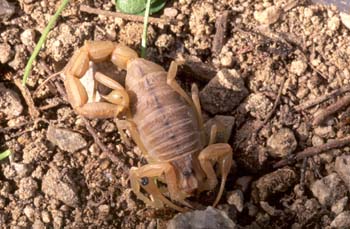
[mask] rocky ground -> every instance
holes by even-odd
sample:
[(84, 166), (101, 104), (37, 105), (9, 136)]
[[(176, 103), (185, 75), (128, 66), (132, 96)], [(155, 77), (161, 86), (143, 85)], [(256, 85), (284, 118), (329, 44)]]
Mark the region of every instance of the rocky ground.
[[(106, 0), (88, 1), (72, 1), (54, 26), (36, 62), (26, 87), (21, 86), (24, 67), (50, 17), (54, 14), (60, 2), (47, 0), (23, 0), (0, 1), (0, 152), (11, 149), (12, 155), (0, 162), (0, 224), (2, 228), (163, 228), (175, 228), (185, 222), (191, 225), (205, 224), (203, 229), (216, 220), (224, 228), (350, 228), (349, 192), (350, 188), (350, 128), (349, 123), (350, 86), (350, 16), (331, 6), (314, 5), (304, 0), (279, 0), (271, 1), (237, 0), (169, 1), (163, 11), (153, 16), (164, 20), (150, 25), (148, 35), (148, 59), (167, 67), (174, 58), (183, 64), (179, 70), (178, 80), (188, 93), (193, 82), (199, 84), (201, 101), (207, 130), (213, 121), (219, 121), (219, 131), (231, 133), (230, 139), (225, 139), (222, 133), (216, 141), (228, 141), (234, 149), (234, 165), (229, 176), (222, 199), (217, 207), (220, 211), (210, 208), (178, 216), (168, 223), (178, 213), (171, 209), (155, 209), (148, 207), (132, 193), (128, 181), (128, 168), (145, 163), (138, 147), (121, 143), (114, 120), (92, 120), (88, 122), (75, 114), (67, 102), (61, 77), (57, 77), (40, 87), (47, 77), (63, 68), (75, 50), (87, 40), (110, 40), (126, 44), (139, 51), (142, 23), (80, 11), (81, 5), (110, 11), (114, 11), (114, 3)], [(189, 198), (189, 202), (201, 209), (213, 202), (217, 189)], [(124, 73), (112, 68), (119, 80), (123, 82)]]

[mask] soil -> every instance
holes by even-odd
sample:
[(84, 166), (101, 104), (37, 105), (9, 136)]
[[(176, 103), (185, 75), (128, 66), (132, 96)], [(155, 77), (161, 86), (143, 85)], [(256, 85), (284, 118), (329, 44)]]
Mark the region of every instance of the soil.
[[(167, 19), (165, 24), (149, 24), (147, 58), (167, 68), (174, 59), (182, 62), (177, 79), (186, 91), (190, 92), (192, 83), (198, 83), (205, 122), (213, 117), (230, 116), (234, 123), (228, 142), (234, 150), (234, 165), (229, 175), (223, 197), (218, 205), (239, 228), (350, 228), (349, 213), (350, 170), (348, 161), (350, 156), (349, 139), (349, 103), (348, 86), (350, 79), (350, 37), (349, 18), (333, 6), (315, 5), (305, 0), (268, 0), (264, 1), (246, 0), (180, 0), (168, 2), (165, 9), (152, 17)], [(79, 10), (80, 5), (111, 11), (115, 9), (114, 2), (105, 0), (89, 1), (71, 1), (57, 21), (40, 53), (25, 87), (20, 86), (18, 79), (22, 78), (27, 61), (49, 19), (61, 2), (48, 0), (9, 0), (10, 4), (0, 3), (0, 22), (0, 152), (10, 149), (13, 154), (0, 162), (0, 228), (166, 228), (167, 222), (179, 212), (168, 208), (157, 209), (147, 206), (132, 193), (128, 179), (128, 168), (146, 163), (137, 146), (122, 142), (116, 128), (115, 120), (90, 120), (90, 129), (85, 119), (76, 115), (66, 99), (62, 78), (56, 77), (41, 86), (51, 73), (61, 71), (75, 51), (87, 40), (109, 40), (126, 44), (139, 51), (143, 23), (108, 16), (90, 14)], [(189, 198), (189, 202), (201, 209), (213, 202), (217, 189)], [(114, 74), (122, 84), (125, 73), (112, 67)], [(324, 94), (331, 94), (327, 99), (320, 100)], [(111, 67), (99, 66), (104, 72)], [(339, 101), (343, 102), (337, 107), (332, 105)]]

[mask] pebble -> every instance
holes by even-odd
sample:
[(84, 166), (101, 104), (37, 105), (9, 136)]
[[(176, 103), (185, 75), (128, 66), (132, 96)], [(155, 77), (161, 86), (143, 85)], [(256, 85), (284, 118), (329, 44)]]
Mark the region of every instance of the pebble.
[(350, 29), (350, 14), (349, 14), (342, 12), (340, 14), (341, 21), (346, 28)]
[(347, 205), (348, 201), (348, 197), (346, 196), (342, 198), (333, 204), (331, 208), (331, 211), (337, 215), (341, 213), (342, 211), (343, 213), (343, 211)]
[(4, 84), (0, 83), (0, 108), (1, 112), (6, 116), (4, 117), (8, 119), (12, 118), (17, 117), (21, 115), (23, 111), (23, 106), (22, 106), (20, 98), (16, 92), (12, 90), (5, 87)]
[(253, 177), (251, 176), (244, 176), (237, 178), (237, 179), (235, 183), (235, 187), (237, 187), (241, 190), (243, 191), (241, 192), (246, 192), (250, 186), (251, 182), (253, 179)]
[(50, 215), (48, 211), (45, 210), (41, 212), (41, 217), (43, 222), (46, 223), (50, 223), (51, 219), (50, 221)]
[(172, 19), (176, 17), (178, 13), (178, 10), (175, 8), (170, 7), (168, 8), (164, 8), (164, 14), (163, 12), (164, 16), (165, 16), (169, 18), (173, 18)]
[(337, 201), (346, 195), (347, 191), (346, 187), (343, 185), (341, 180), (339, 176), (335, 173), (331, 173), (331, 174), (316, 181), (312, 184), (311, 184), (310, 188), (313, 194), (318, 200), (321, 204), (326, 206), (330, 206)]
[(233, 190), (235, 191), (228, 192), (227, 196), (227, 200), (228, 204), (233, 205), (234, 205), (239, 212), (241, 212), (243, 211), (244, 203), (244, 196), (242, 191), (240, 190)]
[(62, 175), (60, 173), (57, 169), (58, 168), (50, 168), (46, 174), (44, 176), (42, 180), (42, 191), (46, 194), (61, 201), (67, 205), (73, 207), (77, 207), (79, 204), (79, 200), (76, 189), (77, 185), (73, 182), (73, 180), (66, 176), (65, 175), (65, 179), (62, 179)]
[(29, 46), (33, 46), (35, 43), (35, 31), (32, 29), (26, 29), (25, 31), (21, 33), (20, 38), (21, 41), (24, 45)]
[(275, 6), (271, 6), (262, 11), (255, 11), (254, 14), (254, 18), (260, 23), (265, 25), (269, 25), (274, 23), (277, 22), (282, 12), (281, 8), (279, 6), (273, 5)]
[(0, 63), (4, 64), (8, 62), (13, 58), (14, 54), (13, 49), (12, 51), (11, 46), (6, 43), (0, 43), (0, 54), (1, 52), (0, 59)]
[(293, 131), (287, 128), (282, 128), (275, 133), (267, 140), (268, 152), (271, 156), (276, 158), (280, 157), (284, 157), (291, 154), (296, 148), (297, 146), (297, 142), (295, 137)]
[(325, 143), (324, 139), (317, 135), (313, 135), (312, 140), (312, 145), (315, 146), (319, 146), (324, 144)]
[(327, 24), (328, 29), (332, 31), (335, 31), (339, 29), (340, 24), (340, 20), (338, 16), (334, 16), (330, 18)]
[(212, 207), (207, 207), (206, 210), (197, 210), (190, 212), (182, 213), (178, 214), (171, 220), (169, 222), (166, 229), (179, 229), (177, 228), (186, 229), (203, 229), (207, 228), (214, 229), (231, 229), (238, 228), (234, 222), (222, 211), (216, 209)]
[(38, 189), (38, 185), (36, 181), (33, 178), (29, 177), (25, 177), (27, 178), (22, 178), (19, 183), (19, 188), (16, 192), (21, 200), (26, 200), (30, 198), (35, 196), (36, 192)]
[(345, 211), (336, 216), (334, 220), (330, 223), (331, 228), (344, 229), (350, 228), (350, 211)]
[(294, 170), (288, 167), (284, 167), (284, 168), (279, 169), (271, 173), (269, 173), (261, 177), (255, 182), (253, 184), (252, 198), (257, 202), (263, 201), (267, 200), (270, 196), (281, 192), (284, 192), (294, 185), (297, 181), (297, 175)]
[(85, 139), (80, 134), (67, 129), (60, 128), (56, 128), (56, 127), (50, 125), (47, 131), (47, 136), (48, 140), (52, 142), (53, 144), (58, 146), (60, 149), (68, 152), (73, 153), (87, 146), (87, 143)]
[(323, 138), (329, 139), (330, 138), (334, 138), (336, 134), (333, 127), (331, 126), (319, 126), (314, 129), (315, 134)]
[(210, 137), (211, 127), (215, 124), (217, 127), (216, 143), (227, 143), (231, 135), (232, 129), (235, 122), (235, 118), (233, 116), (229, 116), (217, 115), (213, 118), (208, 120), (204, 125), (204, 130), (208, 141)]
[(31, 207), (27, 205), (24, 209), (23, 211), (26, 216), (28, 219), (29, 220), (32, 222), (34, 221), (34, 216), (35, 212), (33, 208), (34, 207)]
[(272, 109), (273, 108), (273, 104), (269, 99), (268, 97), (261, 93), (253, 93), (249, 95), (246, 101), (246, 105), (245, 108), (248, 112), (249, 110), (250, 115), (256, 118), (261, 120), (265, 119), (265, 118)]
[(229, 112), (239, 105), (242, 100), (248, 95), (248, 91), (244, 84), (243, 79), (239, 75), (236, 70), (230, 70), (224, 69), (217, 73), (217, 74), (204, 88), (200, 93), (200, 99), (203, 109), (213, 114)]
[(350, 192), (350, 155), (344, 155), (336, 158), (335, 165), (335, 170), (339, 176), (343, 181), (347, 187)]
[(307, 68), (307, 63), (301, 60), (295, 60), (291, 63), (290, 72), (298, 76), (300, 76), (304, 73)]
[(11, 4), (5, 0), (0, 0), (0, 20), (2, 20), (2, 19), (11, 17), (13, 15), (15, 11), (15, 7)]

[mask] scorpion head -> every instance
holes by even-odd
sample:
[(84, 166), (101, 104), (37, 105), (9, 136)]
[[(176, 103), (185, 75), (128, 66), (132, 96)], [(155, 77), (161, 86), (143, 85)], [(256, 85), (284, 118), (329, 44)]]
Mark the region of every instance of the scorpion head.
[(172, 162), (172, 164), (177, 172), (178, 182), (178, 188), (188, 194), (192, 194), (194, 190), (198, 189), (198, 182), (193, 165), (192, 155), (188, 155), (188, 156), (180, 158)]

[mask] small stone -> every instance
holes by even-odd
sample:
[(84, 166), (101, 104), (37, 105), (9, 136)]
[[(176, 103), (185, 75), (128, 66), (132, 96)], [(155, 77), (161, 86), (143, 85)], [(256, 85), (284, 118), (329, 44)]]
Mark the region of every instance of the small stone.
[(240, 190), (236, 190), (229, 192), (227, 195), (227, 200), (228, 204), (233, 205), (234, 205), (239, 212), (241, 212), (243, 211), (244, 203), (244, 196), (242, 191)]
[(337, 215), (344, 211), (344, 210), (347, 205), (348, 201), (348, 197), (346, 196), (342, 198), (332, 205), (331, 210), (333, 212)]
[(341, 21), (346, 28), (350, 29), (350, 14), (349, 14), (342, 12), (340, 14)]
[(350, 228), (350, 211), (345, 211), (336, 216), (335, 219), (330, 223), (331, 228), (344, 229)]
[(35, 196), (36, 192), (38, 189), (38, 185), (36, 181), (30, 177), (25, 177), (27, 178), (22, 178), (19, 183), (19, 188), (16, 192), (21, 200), (26, 200), (30, 198)]
[[(14, 13), (15, 11), (15, 7), (7, 1), (5, 0), (0, 0), (0, 20), (11, 17)], [(2, 53), (1, 50), (0, 53)]]
[(170, 48), (174, 43), (175, 42), (174, 37), (168, 34), (161, 34), (157, 39), (155, 43), (156, 46), (160, 48)]
[(291, 63), (290, 72), (298, 76), (300, 76), (304, 73), (307, 68), (307, 63), (301, 60), (295, 60)]
[(204, 125), (204, 130), (207, 138), (209, 141), (212, 126), (215, 124), (217, 128), (217, 132), (215, 142), (218, 143), (227, 143), (231, 135), (232, 129), (235, 122), (235, 118), (233, 116), (229, 116), (217, 115), (213, 118), (208, 120)]
[(248, 95), (248, 91), (245, 86), (243, 79), (239, 75), (236, 70), (230, 70), (224, 69), (217, 73), (217, 74), (204, 88), (200, 93), (200, 98), (203, 109), (213, 114), (222, 113), (231, 111), (240, 104), (240, 102)]
[(251, 93), (246, 100), (246, 104), (245, 108), (248, 112), (249, 110), (250, 115), (256, 118), (261, 120), (265, 119), (265, 118), (272, 109), (273, 108), (273, 104), (268, 98), (268, 97), (261, 93)]
[(297, 175), (294, 170), (288, 167), (284, 167), (284, 168), (279, 169), (271, 173), (269, 173), (261, 177), (255, 182), (254, 181), (252, 187), (253, 185), (252, 197), (255, 201), (256, 202), (264, 201), (266, 200), (271, 196), (278, 193), (283, 192), (284, 192), (294, 185), (297, 181)]
[(41, 212), (41, 217), (43, 222), (46, 223), (50, 223), (51, 219), (50, 221), (50, 215), (48, 211), (45, 210)]
[(13, 58), (14, 54), (13, 49), (12, 51), (11, 46), (5, 43), (0, 43), (0, 54), (1, 52), (0, 59), (0, 63), (4, 64), (8, 62)]
[(253, 177), (251, 176), (243, 176), (238, 178), (237, 179), (235, 183), (235, 187), (236, 187), (243, 191), (241, 192), (246, 192), (250, 186), (251, 182), (253, 179)]
[(316, 181), (312, 184), (311, 184), (310, 188), (313, 194), (318, 200), (321, 204), (327, 206), (331, 206), (332, 204), (346, 195), (347, 191), (346, 187), (340, 182), (342, 182), (338, 175), (335, 173), (333, 173)]
[(73, 153), (87, 146), (87, 143), (85, 139), (80, 134), (67, 129), (57, 128), (53, 126), (49, 125), (47, 132), (47, 137), (49, 141), (56, 145), (62, 150), (72, 153)]
[(21, 101), (17, 93), (5, 87), (4, 84), (0, 83), (0, 108), (1, 112), (6, 116), (4, 117), (8, 119), (20, 116), (23, 111), (23, 107), (21, 103)]
[(35, 31), (32, 29), (26, 29), (25, 31), (21, 33), (20, 38), (22, 43), (27, 46), (33, 46), (35, 43)]
[(170, 7), (168, 8), (164, 8), (164, 14), (163, 12), (164, 16), (165, 16), (169, 18), (175, 18), (177, 16), (178, 12), (179, 11), (175, 8)]
[(280, 7), (275, 5), (273, 6), (271, 6), (262, 11), (255, 11), (254, 13), (254, 17), (260, 24), (269, 25), (274, 23), (277, 22), (280, 16), (282, 11)]
[(76, 188), (77, 186), (73, 181), (72, 179), (66, 176), (65, 176), (63, 180), (61, 173), (56, 169), (58, 168), (51, 168), (44, 176), (42, 182), (42, 191), (46, 194), (61, 201), (67, 205), (73, 207), (77, 207), (79, 204), (79, 200)]
[(32, 222), (34, 221), (34, 216), (35, 212), (33, 208), (27, 205), (24, 209), (23, 211), (26, 216), (28, 219), (29, 220)]
[(338, 29), (340, 25), (340, 20), (338, 16), (334, 16), (330, 18), (327, 24), (328, 29), (332, 30), (330, 31), (334, 31), (338, 30)]
[(296, 148), (297, 146), (297, 142), (295, 137), (293, 131), (287, 128), (282, 128), (272, 135), (267, 141), (268, 151), (271, 156), (276, 158), (280, 157), (284, 157), (291, 154)]
[(28, 176), (29, 174), (32, 170), (31, 166), (27, 164), (25, 164), (13, 162), (12, 164), (11, 162), (11, 165), (14, 169), (16, 172), (17, 177), (22, 178)]
[(226, 53), (221, 57), (220, 61), (222, 66), (225, 67), (231, 67), (233, 63), (233, 56), (232, 52), (228, 52)]
[(344, 155), (336, 158), (335, 165), (335, 170), (339, 176), (343, 181), (347, 187), (350, 192), (350, 155)]
[(314, 146), (318, 146), (323, 145), (325, 141), (324, 140), (324, 139), (317, 135), (314, 135), (312, 138), (312, 145)]
[(329, 139), (330, 138), (334, 138), (336, 134), (333, 127), (331, 126), (319, 126), (314, 129), (315, 134), (323, 138)]
[(207, 207), (206, 210), (197, 210), (190, 212), (182, 213), (178, 214), (171, 220), (169, 222), (166, 229), (179, 229), (177, 228), (186, 229), (191, 229), (195, 228), (202, 229), (206, 228), (215, 229), (231, 229), (238, 228), (234, 222), (222, 211), (216, 209), (212, 207)]
[(53, 227), (56, 228), (62, 228), (63, 222), (63, 214), (62, 212), (57, 210), (53, 210), (52, 212), (51, 210), (53, 221)]

